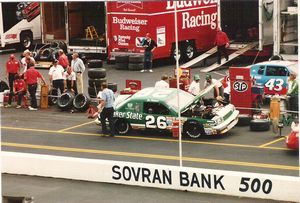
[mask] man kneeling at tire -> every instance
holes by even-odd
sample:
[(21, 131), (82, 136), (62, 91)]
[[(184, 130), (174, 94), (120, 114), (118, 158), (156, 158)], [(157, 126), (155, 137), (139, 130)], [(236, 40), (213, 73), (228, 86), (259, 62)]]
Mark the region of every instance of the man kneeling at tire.
[(107, 134), (106, 121), (107, 118), (109, 122), (110, 132), (110, 136), (114, 136), (115, 132), (114, 127), (114, 123), (113, 118), (114, 110), (113, 106), (114, 100), (115, 100), (113, 91), (107, 88), (107, 84), (105, 83), (104, 82), (101, 86), (102, 92), (101, 100), (98, 108), (103, 110), (100, 113), (100, 119), (102, 127), (102, 132), (103, 134)]

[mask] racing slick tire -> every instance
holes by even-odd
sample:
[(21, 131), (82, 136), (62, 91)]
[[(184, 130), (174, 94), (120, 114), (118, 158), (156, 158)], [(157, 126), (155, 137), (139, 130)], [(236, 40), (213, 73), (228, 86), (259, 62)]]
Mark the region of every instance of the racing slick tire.
[(102, 68), (97, 69), (99, 68), (95, 69), (89, 69), (88, 72), (88, 76), (90, 79), (94, 79), (105, 78), (106, 76), (106, 69)]
[(197, 51), (193, 42), (189, 42), (185, 43), (185, 44), (183, 48), (183, 57), (184, 61), (189, 61), (193, 59), (193, 57), (194, 59), (197, 53)]
[(190, 120), (190, 121), (185, 122), (183, 126), (183, 131), (186, 136), (191, 138), (196, 139), (200, 137), (201, 136), (203, 136), (207, 133), (205, 133), (203, 125), (198, 122), (199, 121), (194, 120)]
[(115, 68), (118, 70), (128, 70), (128, 66), (129, 66), (128, 62), (126, 63), (115, 63)]
[(29, 49), (32, 46), (33, 42), (33, 35), (31, 31), (23, 31), (22, 33), (21, 31), (20, 38), (20, 42), (21, 46), (25, 49)]
[(244, 115), (240, 115), (239, 118), (237, 125), (238, 126), (249, 126), (250, 125), (251, 117), (247, 116), (249, 115), (242, 116)]
[(49, 90), (48, 95), (49, 99), (48, 97), (48, 104), (51, 105), (49, 106), (56, 105), (58, 100), (57, 96), (58, 92), (57, 89), (53, 88)]
[(114, 93), (117, 92), (117, 83), (112, 83), (110, 82), (106, 85), (108, 85), (108, 89), (111, 89)]
[(134, 71), (138, 70), (142, 70), (144, 68), (144, 64), (142, 63), (136, 63), (138, 64), (132, 63), (134, 64), (128, 64), (128, 70)]
[(66, 55), (67, 52), (67, 46), (65, 42), (63, 41), (58, 41), (58, 45), (59, 43), (58, 47), (63, 50)]
[(117, 118), (116, 120), (115, 118), (114, 124), (115, 130), (117, 134), (123, 135), (128, 133), (131, 129), (131, 127), (129, 123), (124, 119)]
[(101, 89), (100, 87), (96, 87), (96, 91), (94, 87), (88, 87), (88, 93), (91, 98), (96, 98), (98, 93)]
[(73, 105), (75, 109), (81, 112), (82, 112), (86, 111), (89, 107), (90, 103), (90, 99), (86, 96), (83, 94), (79, 94), (77, 95), (76, 95), (73, 101)]
[(48, 61), (52, 59), (52, 49), (51, 48), (47, 48), (43, 50), (42, 50), (39, 56), (39, 59), (42, 60), (47, 60)]
[(129, 56), (129, 63), (135, 63), (133, 64), (139, 63), (143, 63), (144, 61), (144, 57), (141, 55), (133, 55)]
[(96, 87), (97, 88), (101, 86), (102, 84), (107, 82), (107, 79), (105, 78), (101, 78), (99, 79), (89, 79), (88, 81), (89, 87), (93, 87), (92, 88)]
[(128, 63), (129, 61), (129, 56), (115, 56), (115, 62), (118, 63)]
[(268, 131), (270, 128), (270, 123), (269, 119), (253, 119), (255, 120), (251, 120), (250, 123), (250, 130), (253, 131)]
[(87, 67), (90, 68), (99, 68), (103, 67), (103, 61), (99, 59), (89, 59), (91, 60), (87, 60)]
[(74, 93), (72, 92), (65, 92), (67, 93), (63, 93), (58, 99), (57, 104), (59, 108), (63, 110), (67, 110), (71, 108), (72, 108), (74, 97)]

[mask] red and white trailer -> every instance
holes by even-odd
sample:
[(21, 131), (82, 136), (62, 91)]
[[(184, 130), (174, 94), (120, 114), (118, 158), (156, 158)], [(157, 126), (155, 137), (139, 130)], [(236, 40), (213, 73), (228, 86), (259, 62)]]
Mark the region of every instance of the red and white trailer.
[(194, 58), (197, 51), (205, 51), (213, 47), (216, 29), (218, 25), (217, 13), (218, 9), (217, 0), (206, 0), (204, 1), (130, 1), (107, 2), (107, 25), (108, 59), (113, 61), (116, 55), (128, 55), (132, 54), (143, 53), (144, 49), (142, 48), (141, 43), (147, 32), (150, 33), (152, 37), (157, 43), (158, 47), (154, 50), (154, 59), (160, 58), (173, 57), (175, 54), (175, 42), (174, 9), (175, 5), (177, 9), (179, 52), (181, 59), (188, 60)]

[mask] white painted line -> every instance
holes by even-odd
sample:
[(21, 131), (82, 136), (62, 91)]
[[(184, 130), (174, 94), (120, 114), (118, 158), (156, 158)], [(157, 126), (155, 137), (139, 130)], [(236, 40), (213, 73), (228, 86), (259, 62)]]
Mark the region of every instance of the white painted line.
[(148, 164), (128, 162), (88, 159), (56, 156), (8, 152), (1, 152), (2, 162), (2, 173), (18, 174), (78, 180), (98, 182), (115, 183), (120, 184), (159, 188), (179, 190), (235, 196), (298, 202), (300, 201), (299, 191), (300, 185), (300, 177), (281, 176), (265, 174), (247, 173), (241, 172), (194, 168), (163, 165)]

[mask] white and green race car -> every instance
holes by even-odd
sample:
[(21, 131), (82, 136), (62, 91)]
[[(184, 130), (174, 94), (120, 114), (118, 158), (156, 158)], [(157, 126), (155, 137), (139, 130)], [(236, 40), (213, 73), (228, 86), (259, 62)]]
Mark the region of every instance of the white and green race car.
[(239, 112), (232, 104), (217, 106), (213, 104), (214, 99), (205, 98), (211, 90), (214, 90), (212, 85), (201, 91), (201, 92), (197, 97), (187, 92), (179, 90), (179, 106), (178, 108), (177, 89), (173, 88), (157, 89), (152, 87), (143, 89), (132, 95), (119, 95), (115, 102), (115, 110), (114, 114), (115, 122), (115, 129), (118, 134), (126, 134), (132, 129), (147, 129), (172, 130), (172, 128), (174, 121), (178, 121), (178, 110), (180, 110), (182, 128), (184, 135), (193, 138), (198, 138), (202, 135), (219, 135), (225, 133), (237, 124)]

